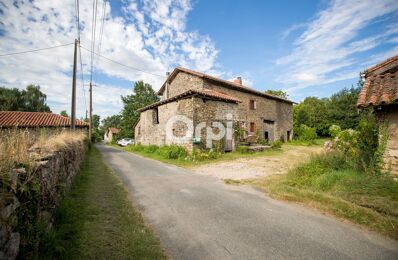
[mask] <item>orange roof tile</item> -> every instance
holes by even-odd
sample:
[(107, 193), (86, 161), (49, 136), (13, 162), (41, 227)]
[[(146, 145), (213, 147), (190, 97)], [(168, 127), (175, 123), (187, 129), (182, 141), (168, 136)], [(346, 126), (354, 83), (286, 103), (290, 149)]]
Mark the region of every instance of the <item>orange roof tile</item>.
[(267, 93), (261, 92), (240, 84), (235, 82), (230, 81), (221, 79), (216, 77), (199, 72), (195, 71), (182, 67), (176, 67), (172, 73), (170, 74), (157, 93), (158, 95), (162, 95), (163, 92), (165, 88), (166, 82), (171, 81), (180, 71), (188, 73), (203, 78), (217, 82), (221, 84), (226, 87), (236, 90), (264, 97), (273, 99), (290, 103), (294, 103), (292, 101), (275, 96)]
[(237, 98), (227, 94), (209, 89), (205, 89), (199, 90), (195, 89), (191, 89), (183, 93), (164, 100), (159, 101), (149, 105), (141, 108), (136, 111), (140, 112), (168, 103), (184, 98), (192, 96), (200, 96), (214, 99), (229, 102), (235, 103), (239, 103), (242, 101), (241, 100)]
[[(68, 127), (72, 124), (70, 118), (66, 117), (56, 114), (44, 112), (33, 112), (11, 111), (0, 111), (0, 127)], [(76, 127), (88, 127), (88, 123), (80, 120), (76, 120)]]
[(108, 128), (108, 131), (114, 134), (116, 134), (120, 132), (120, 129), (111, 127), (112, 128)]

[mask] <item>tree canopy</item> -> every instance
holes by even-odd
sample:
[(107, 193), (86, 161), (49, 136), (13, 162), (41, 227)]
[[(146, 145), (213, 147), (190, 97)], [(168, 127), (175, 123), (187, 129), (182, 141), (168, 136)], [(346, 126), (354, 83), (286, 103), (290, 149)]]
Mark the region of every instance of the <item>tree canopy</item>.
[(265, 91), (266, 94), (270, 94), (284, 99), (288, 99), (288, 95), (287, 92), (280, 90), (272, 90), (270, 89)]
[(105, 130), (106, 129), (111, 127), (120, 128), (121, 123), (122, 119), (122, 116), (120, 115), (112, 115), (107, 117), (102, 120), (102, 126)]
[(60, 113), (60, 115), (61, 115), (65, 117), (69, 117), (69, 116), (66, 110), (62, 110)]
[(307, 97), (297, 105), (295, 105), (293, 111), (294, 125), (295, 133), (299, 129), (300, 125), (305, 125), (316, 129), (317, 134), (321, 136), (329, 135), (329, 127), (332, 125), (338, 125), (343, 129), (353, 128), (354, 130), (359, 124), (360, 116), (357, 110), (356, 104), (361, 87), (357, 87), (345, 88), (328, 98)]
[(36, 85), (28, 85), (25, 90), (20, 90), (16, 88), (11, 89), (3, 87), (0, 87), (0, 110), (5, 111), (15, 111), (38, 112), (51, 112), (50, 108), (46, 103), (47, 96), (42, 92), (40, 90), (40, 86)]
[(120, 125), (121, 131), (120, 136), (134, 136), (134, 131), (133, 126), (139, 118), (139, 112), (137, 112), (137, 109), (158, 101), (159, 97), (156, 94), (151, 85), (142, 81), (137, 81), (134, 85), (133, 90), (133, 94), (121, 97), (124, 105), (122, 112), (122, 120)]

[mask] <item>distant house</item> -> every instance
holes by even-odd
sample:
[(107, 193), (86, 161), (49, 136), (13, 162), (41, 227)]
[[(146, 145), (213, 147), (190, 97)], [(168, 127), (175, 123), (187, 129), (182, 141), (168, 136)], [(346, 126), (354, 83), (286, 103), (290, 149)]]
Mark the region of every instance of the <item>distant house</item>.
[(120, 132), (121, 131), (117, 128), (108, 128), (105, 132), (104, 137), (104, 141), (107, 143), (109, 143), (113, 141), (114, 136)]
[[(194, 147), (204, 147), (207, 139), (207, 131), (196, 131), (201, 126), (211, 127), (214, 131), (213, 122), (219, 122), (225, 126), (233, 124), (240, 127), (248, 135), (257, 136), (270, 142), (277, 140), (285, 141), (291, 139), (293, 132), (293, 126), (292, 101), (258, 91), (250, 87), (243, 85), (241, 76), (232, 81), (225, 80), (199, 72), (180, 67), (177, 67), (167, 78), (157, 94), (162, 97), (160, 101), (139, 109), (140, 118), (135, 127), (135, 138), (137, 143), (143, 144), (168, 145), (174, 142), (167, 129), (169, 120), (178, 115), (188, 119), (193, 125), (193, 139), (180, 144), (191, 151)], [(174, 136), (186, 136), (187, 132), (190, 136), (192, 131), (186, 128), (185, 124), (175, 123), (171, 129)], [(222, 140), (225, 151), (235, 150), (235, 137)]]
[[(55, 129), (59, 129), (70, 128), (71, 124), (70, 118), (66, 117), (56, 114), (45, 112), (33, 112), (11, 111), (0, 111), (0, 128), (20, 128), (35, 129), (40, 128)], [(85, 122), (80, 120), (76, 120), (76, 128), (88, 130), (89, 124)]]
[(393, 172), (398, 173), (398, 55), (387, 60), (368, 69), (364, 72), (365, 82), (363, 87), (360, 93), (357, 105), (360, 108), (373, 107), (379, 122), (385, 122), (388, 126), (388, 140), (384, 158), (386, 167), (392, 167)]

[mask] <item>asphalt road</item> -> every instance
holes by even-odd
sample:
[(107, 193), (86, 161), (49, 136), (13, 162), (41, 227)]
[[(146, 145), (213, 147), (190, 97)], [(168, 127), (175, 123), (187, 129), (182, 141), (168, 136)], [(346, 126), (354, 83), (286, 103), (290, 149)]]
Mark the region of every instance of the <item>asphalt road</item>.
[(226, 185), (215, 178), (192, 173), (188, 170), (168, 165), (109, 147), (98, 145), (107, 163), (121, 179), (146, 219), (160, 238), (169, 255), (175, 259), (362, 259), (398, 259), (398, 242), (383, 237), (360, 229), (350, 224), (344, 223), (300, 206), (271, 199), (261, 192), (246, 186), (236, 186)]

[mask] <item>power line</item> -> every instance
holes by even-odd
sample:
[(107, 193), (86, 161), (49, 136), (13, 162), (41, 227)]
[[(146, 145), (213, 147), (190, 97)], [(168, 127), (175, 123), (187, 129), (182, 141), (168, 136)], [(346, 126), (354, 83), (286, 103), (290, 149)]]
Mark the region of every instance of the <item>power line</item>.
[(96, 35), (96, 30), (97, 12), (97, 0), (93, 0), (93, 8), (92, 21), (92, 25), (91, 44), (91, 51), (92, 51), (91, 55), (91, 59), (90, 76), (90, 82), (92, 82), (93, 74), (94, 56), (95, 47)]
[(83, 90), (84, 102), (85, 110), (87, 111), (86, 97), (85, 93), (84, 80), (83, 65), (82, 60), (81, 50), (80, 41), (79, 43), (79, 47), (78, 45), (79, 49), (80, 62), (81, 74), (81, 81), (82, 85), (81, 83)]
[(75, 43), (69, 43), (65, 44), (54, 46), (44, 48), (36, 49), (29, 50), (16, 52), (10, 53), (0, 54), (0, 57), (4, 56), (8, 56), (21, 54), (33, 52), (37, 52), (45, 50), (57, 48), (66, 46), (74, 44)]
[(104, 27), (105, 19), (106, 2), (107, 1), (103, 0), (102, 18), (101, 21), (102, 19), (102, 21), (100, 29), (100, 35), (98, 49), (98, 53), (101, 54), (102, 39)]
[[(104, 59), (112, 62), (117, 64), (128, 68), (133, 70), (142, 72), (148, 74), (149, 74), (160, 77), (164, 78), (166, 76), (153, 73), (137, 68), (127, 65), (124, 64), (119, 62), (106, 57), (100, 54), (93, 52), (91, 53), (94, 55), (96, 55)], [(91, 52), (92, 51), (82, 46), (81, 47), (81, 48), (89, 52)]]

